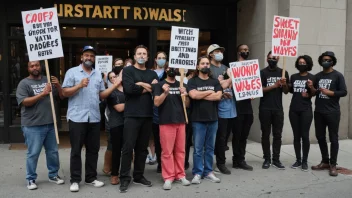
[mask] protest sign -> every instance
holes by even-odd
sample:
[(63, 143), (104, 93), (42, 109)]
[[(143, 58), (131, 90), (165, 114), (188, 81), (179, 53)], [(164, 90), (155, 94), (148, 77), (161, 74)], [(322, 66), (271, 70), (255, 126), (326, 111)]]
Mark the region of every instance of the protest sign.
[(106, 76), (108, 72), (112, 71), (112, 56), (96, 56), (95, 65), (95, 69), (101, 73), (104, 73)]
[(297, 57), (298, 47), (299, 32), (300, 20), (299, 18), (293, 18), (278, 16), (274, 16), (273, 24), (272, 39), (272, 56), (276, 56)]
[(171, 36), (170, 41), (169, 66), (170, 67), (174, 68), (195, 69), (196, 67), (198, 52), (199, 29), (197, 28), (182, 27), (172, 26)]
[(231, 62), (230, 64), (232, 83), (235, 96), (237, 101), (254, 98), (262, 97), (263, 95), (262, 85), (261, 81), (259, 63), (257, 59), (253, 60), (244, 61), (236, 62)]
[(50, 59), (54, 58), (63, 57), (63, 54), (61, 38), (57, 12), (57, 8), (48, 8), (46, 9), (42, 9), (27, 11), (22, 11), (22, 18), (25, 37), (28, 54), (30, 61)]

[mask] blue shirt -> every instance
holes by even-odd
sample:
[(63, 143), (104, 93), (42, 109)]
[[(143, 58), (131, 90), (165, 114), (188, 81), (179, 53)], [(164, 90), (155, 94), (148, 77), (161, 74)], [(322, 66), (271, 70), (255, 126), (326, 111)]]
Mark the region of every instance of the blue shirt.
[(80, 83), (82, 79), (86, 78), (90, 79), (89, 80), (88, 86), (80, 89), (75, 95), (69, 97), (68, 101), (67, 120), (70, 120), (74, 122), (86, 122), (95, 123), (100, 122), (101, 118), (100, 113), (100, 108), (99, 106), (100, 102), (99, 93), (105, 90), (104, 82), (100, 73), (93, 69), (93, 67), (90, 75), (83, 70), (82, 65), (79, 65), (70, 69), (66, 72), (64, 81), (62, 87), (65, 88), (69, 88), (74, 86)]
[[(232, 118), (237, 117), (236, 105), (236, 101), (234, 97), (230, 98), (232, 99), (226, 99), (222, 98), (218, 105), (218, 114), (219, 118), (224, 118), (224, 119), (228, 118)], [(233, 93), (231, 89), (228, 88), (223, 91), (229, 93), (233, 96)]]

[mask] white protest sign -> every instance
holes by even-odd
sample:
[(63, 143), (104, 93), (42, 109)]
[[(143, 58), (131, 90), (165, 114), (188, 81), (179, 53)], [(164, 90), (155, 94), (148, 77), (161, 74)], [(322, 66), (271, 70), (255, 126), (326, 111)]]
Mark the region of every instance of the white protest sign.
[(29, 59), (30, 61), (50, 59), (61, 57), (63, 57), (63, 54), (61, 38), (57, 12), (57, 8), (49, 8), (45, 9), (41, 9), (28, 11), (22, 11), (22, 18), (25, 36), (26, 43)]
[(257, 59), (253, 60), (244, 61), (236, 62), (231, 62), (230, 64), (232, 83), (235, 96), (237, 101), (253, 98), (256, 98), (264, 96), (263, 95), (262, 85), (261, 81), (259, 63)]
[(197, 61), (198, 53), (198, 48), (199, 30), (198, 28), (194, 28), (182, 27), (172, 26), (171, 36), (170, 41), (169, 67), (174, 68), (195, 69)]
[(112, 71), (112, 56), (96, 56), (95, 61), (95, 69), (101, 73), (104, 73), (106, 76), (108, 72)]
[(273, 24), (272, 39), (272, 56), (276, 56), (297, 57), (298, 47), (299, 33), (300, 19), (298, 18), (293, 18), (278, 16), (274, 16)]

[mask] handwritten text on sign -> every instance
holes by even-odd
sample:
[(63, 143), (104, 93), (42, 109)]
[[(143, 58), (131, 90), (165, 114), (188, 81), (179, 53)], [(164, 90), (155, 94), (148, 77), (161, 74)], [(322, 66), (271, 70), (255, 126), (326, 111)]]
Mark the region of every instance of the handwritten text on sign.
[(298, 47), (299, 31), (300, 19), (298, 18), (291, 18), (279, 16), (274, 16), (273, 26), (272, 39), (272, 55), (275, 56), (281, 56), (296, 57), (297, 55)]
[(22, 17), (24, 30), (28, 54), (31, 61), (38, 60), (50, 59), (54, 58), (63, 57), (62, 43), (61, 41), (60, 30), (58, 21), (57, 12), (56, 8), (50, 8), (46, 9), (42, 9), (29, 11), (22, 11)]
[(199, 29), (195, 28), (180, 27), (172, 26), (171, 39), (170, 44), (169, 63), (169, 67), (176, 68), (195, 69), (197, 60), (198, 52), (198, 47)]
[(112, 56), (96, 56), (95, 66), (96, 70), (97, 70), (101, 73), (104, 73), (106, 76), (108, 72), (112, 71)]
[(258, 61), (257, 59), (255, 60), (244, 61), (238, 62), (234, 62), (230, 63), (231, 75), (234, 92), (237, 101), (253, 98), (261, 97), (263, 96), (262, 85), (260, 75), (260, 70)]

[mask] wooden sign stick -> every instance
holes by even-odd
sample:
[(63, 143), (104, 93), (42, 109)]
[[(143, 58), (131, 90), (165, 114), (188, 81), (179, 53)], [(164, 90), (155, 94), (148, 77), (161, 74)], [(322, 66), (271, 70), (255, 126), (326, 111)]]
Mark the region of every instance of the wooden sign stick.
[[(182, 96), (182, 100), (184, 112), (185, 116), (186, 124), (188, 124), (188, 118), (187, 113), (185, 101), (186, 99), (185, 97), (187, 96)], [(184, 68), (179, 68), (179, 71), (181, 75), (180, 82), (180, 87), (184, 87), (183, 84), (185, 75), (184, 77)]]

